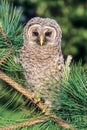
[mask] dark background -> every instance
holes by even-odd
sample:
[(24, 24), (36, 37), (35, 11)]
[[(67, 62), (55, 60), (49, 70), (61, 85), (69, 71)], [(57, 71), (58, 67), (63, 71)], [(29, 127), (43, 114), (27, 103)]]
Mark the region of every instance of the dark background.
[(17, 6), (17, 9), (21, 8), (23, 12), (23, 14), (21, 18), (20, 22), (25, 25), (28, 20), (33, 17), (38, 16), (43, 17), (47, 17), (55, 19), (60, 25), (62, 29), (62, 36), (63, 34), (62, 41), (62, 49), (65, 59), (69, 54), (72, 55), (75, 62), (81, 60), (82, 60), (83, 65), (85, 63), (87, 63), (87, 4), (86, 0), (8, 0), (11, 4), (12, 2), (14, 6)]

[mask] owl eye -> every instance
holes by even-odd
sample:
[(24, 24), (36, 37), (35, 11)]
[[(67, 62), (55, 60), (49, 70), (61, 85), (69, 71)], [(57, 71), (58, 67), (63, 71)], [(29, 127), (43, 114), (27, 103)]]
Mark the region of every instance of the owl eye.
[(46, 31), (45, 36), (50, 37), (52, 33), (53, 32), (47, 32)]
[(39, 33), (35, 31), (36, 32), (31, 33), (34, 35), (32, 36), (38, 36), (39, 34)]

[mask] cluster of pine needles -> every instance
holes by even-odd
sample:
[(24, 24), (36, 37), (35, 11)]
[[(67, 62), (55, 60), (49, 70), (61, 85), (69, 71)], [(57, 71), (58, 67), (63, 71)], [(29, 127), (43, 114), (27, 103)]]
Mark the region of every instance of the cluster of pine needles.
[(60, 81), (57, 81), (57, 80), (53, 78), (53, 79), (47, 87), (52, 89), (50, 90), (51, 94), (49, 96), (50, 99), (52, 99), (53, 103), (51, 110), (44, 104), (41, 101), (37, 102), (37, 99), (34, 98), (31, 93), (26, 90), (26, 82), (24, 78), (22, 66), (17, 62), (17, 57), (19, 57), (20, 49), (22, 47), (23, 41), (23, 26), (19, 24), (22, 13), (21, 9), (13, 8), (13, 5), (11, 5), (6, 1), (1, 0), (0, 3), (0, 130), (12, 130), (16, 129), (29, 130), (66, 130), (64, 129), (73, 130), (86, 130), (87, 128), (87, 68), (82, 66), (80, 63), (75, 65), (75, 64), (70, 65), (71, 57), (69, 56), (66, 61), (62, 75), (60, 77)]

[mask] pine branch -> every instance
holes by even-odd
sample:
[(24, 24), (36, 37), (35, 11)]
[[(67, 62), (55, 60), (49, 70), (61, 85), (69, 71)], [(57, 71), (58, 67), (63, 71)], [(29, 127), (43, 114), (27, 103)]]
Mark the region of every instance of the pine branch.
[(35, 124), (37, 124), (43, 122), (51, 116), (40, 116), (42, 117), (38, 117), (33, 119), (29, 119), (28, 121), (24, 122), (14, 125), (3, 127), (5, 128), (0, 128), (0, 130), (11, 130), (25, 127), (31, 126)]
[(22, 32), (22, 25), (19, 25), (19, 21), (22, 13), (22, 10), (20, 9), (16, 9), (16, 6), (15, 9), (11, 3), (11, 5), (7, 2), (9, 1), (3, 0), (1, 0), (0, 11), (0, 32), (2, 39), (1, 38), (1, 43), (2, 47), (4, 42), (5, 43), (11, 46), (17, 50), (19, 49), (23, 42), (22, 39), (23, 41)]
[(55, 122), (59, 125), (66, 129), (73, 130), (77, 130), (72, 128), (71, 127), (71, 126), (63, 121), (64, 120), (58, 119), (59, 118), (54, 115), (44, 115), (33, 119), (29, 119), (28, 121), (21, 123), (19, 123), (15, 125), (7, 126), (3, 128), (0, 128), (0, 130), (10, 130), (17, 129), (25, 127), (27, 127), (37, 124), (44, 122), (48, 119), (51, 118), (53, 118), (54, 122)]
[(0, 72), (0, 79), (4, 80), (6, 82), (19, 92), (23, 95), (25, 96), (35, 104), (36, 104), (36, 106), (40, 108), (40, 109), (44, 111), (44, 108), (46, 111), (47, 106), (44, 104), (40, 102), (36, 102), (38, 101), (34, 99), (32, 94), (28, 91), (25, 89), (20, 85), (11, 79), (11, 78), (1, 71)]
[(50, 116), (54, 119), (54, 123), (55, 122), (60, 126), (66, 129), (73, 130), (78, 130), (74, 128), (73, 129), (71, 125), (66, 123), (66, 122), (63, 121), (65, 120), (59, 119), (58, 118), (56, 115), (52, 115)]
[(11, 45), (11, 41), (9, 41), (4, 30), (2, 26), (2, 23), (0, 21), (0, 32), (2, 37), (5, 43), (6, 42), (8, 44), (9, 50), (8, 54), (5, 55), (0, 61), (0, 67), (4, 61), (8, 58), (11, 53), (12, 49)]
[(9, 48), (9, 52), (0, 60), (0, 67), (2, 65), (4, 61), (8, 58), (12, 51), (12, 48)]
[(11, 41), (9, 41), (4, 30), (3, 29), (1, 21), (0, 23), (0, 32), (2, 37), (4, 41), (5, 42), (10, 45), (11, 45)]
[[(61, 85), (60, 90), (59, 92), (56, 88), (55, 93), (55, 99), (54, 106), (53, 110), (55, 110), (56, 115), (57, 115), (61, 118), (65, 120), (67, 120), (72, 124), (79, 129), (83, 129), (85, 130), (87, 126), (87, 69), (84, 68), (81, 63), (79, 64), (73, 65), (70, 67), (71, 71), (70, 70), (69, 77), (66, 79), (61, 79)], [(57, 109), (57, 107), (58, 109), (60, 104), (60, 110), (58, 111)]]

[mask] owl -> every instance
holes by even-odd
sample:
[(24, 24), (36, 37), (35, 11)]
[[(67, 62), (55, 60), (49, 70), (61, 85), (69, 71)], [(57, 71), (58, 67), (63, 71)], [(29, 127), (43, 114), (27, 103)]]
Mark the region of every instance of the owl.
[[(38, 93), (41, 95), (43, 91), (44, 93), (43, 95), (45, 103), (49, 106), (49, 100), (47, 100), (49, 95), (46, 95), (45, 92), (49, 90), (46, 87), (46, 86), (50, 81), (52, 79), (47, 77), (53, 77), (58, 80), (59, 80), (59, 75), (62, 71), (64, 65), (64, 61), (61, 49), (61, 42), (62, 32), (60, 27), (58, 23), (54, 20), (49, 18), (44, 18), (36, 17), (29, 20), (24, 29), (24, 33), (23, 37), (24, 39), (24, 43), (21, 49), (20, 54), (20, 62), (24, 70), (24, 73), (27, 84), (27, 88), (32, 94), (34, 93)], [(52, 87), (54, 87), (53, 85)]]

